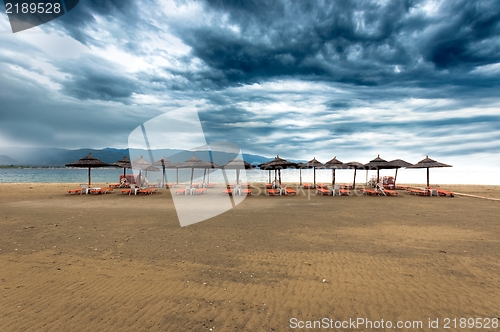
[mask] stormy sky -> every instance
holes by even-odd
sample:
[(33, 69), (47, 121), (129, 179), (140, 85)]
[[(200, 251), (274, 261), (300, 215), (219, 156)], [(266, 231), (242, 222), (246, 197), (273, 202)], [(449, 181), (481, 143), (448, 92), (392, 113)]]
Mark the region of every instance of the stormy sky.
[(208, 141), (230, 141), (239, 145), (245, 153), (309, 160), (315, 157), (324, 162), (335, 156), (345, 162), (355, 160), (366, 162), (380, 154), (386, 160), (401, 158), (414, 163), (427, 156), (445, 163), (475, 162), (498, 169), (500, 142), (500, 1), (421, 1), (415, 0), (341, 1), (196, 1), (83, 0), (67, 14), (39, 27), (12, 34), (6, 13), (0, 14), (0, 146), (80, 148), (127, 147), (129, 134), (142, 123), (171, 110), (187, 106), (196, 106)]

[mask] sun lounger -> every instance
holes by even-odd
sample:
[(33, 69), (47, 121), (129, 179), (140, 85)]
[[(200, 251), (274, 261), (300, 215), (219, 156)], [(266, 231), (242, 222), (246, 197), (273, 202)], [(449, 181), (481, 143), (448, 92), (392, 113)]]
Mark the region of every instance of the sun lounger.
[(194, 192), (194, 195), (201, 195), (206, 194), (207, 189), (205, 188), (198, 188), (200, 189), (196, 189)]
[(273, 185), (269, 183), (266, 183), (265, 185), (266, 189), (272, 189), (273, 187)]
[(397, 196), (398, 194), (398, 192), (394, 190), (393, 190), (384, 189), (379, 191), (383, 194), (381, 195), (388, 196)]
[(317, 188), (326, 189), (327, 189), (327, 185), (325, 184), (317, 184)]
[(430, 191), (426, 190), (413, 189), (409, 188), (408, 187), (407, 192), (414, 195), (423, 196), (430, 196)]
[(400, 185), (396, 185), (395, 188), (397, 190), (407, 190), (409, 187), (410, 186)]
[(297, 193), (294, 189), (290, 188), (285, 188), (284, 190), (284, 194), (287, 195), (296, 195)]
[(207, 183), (206, 186), (206, 188), (213, 188), (217, 185), (214, 183)]
[(183, 189), (179, 189), (175, 191), (176, 195), (186, 195), (186, 190), (184, 187)]
[(92, 188), (90, 191), (91, 194), (106, 194), (107, 192), (106, 188)]
[(269, 196), (278, 196), (280, 195), (280, 191), (277, 189), (267, 189), (266, 191), (266, 195)]
[(166, 189), (175, 188), (177, 185), (173, 183), (166, 183), (165, 186)]
[(331, 191), (327, 189), (321, 188), (317, 188), (317, 194), (324, 195), (331, 195)]
[(305, 189), (312, 189), (313, 187), (314, 186), (308, 183), (305, 184), (303, 184), (302, 188)]
[(116, 188), (108, 187), (110, 188), (105, 188), (101, 189), (103, 190), (105, 194), (109, 194), (114, 193), (114, 189)]
[(352, 185), (341, 184), (340, 187), (340, 189), (354, 189)]
[(67, 190), (67, 194), (70, 195), (74, 195), (79, 194), (79, 196), (82, 192), (82, 190), (80, 187), (79, 189), (75, 189)]
[(252, 190), (250, 189), (241, 189), (240, 194), (243, 195), (250, 195), (252, 194)]
[(349, 190), (345, 189), (341, 189), (343, 188), (339, 189), (339, 195), (344, 196), (350, 196), (351, 194)]
[(450, 191), (445, 190), (437, 188), (431, 188), (433, 187), (429, 188), (429, 190), (436, 190), (439, 196), (447, 196), (454, 197), (454, 193)]
[(222, 191), (222, 194), (225, 195), (231, 195), (233, 194), (233, 190), (231, 189), (226, 189)]
[(379, 192), (375, 190), (371, 189), (364, 188), (363, 190), (362, 188), (362, 191), (364, 195), (377, 196), (379, 195)]

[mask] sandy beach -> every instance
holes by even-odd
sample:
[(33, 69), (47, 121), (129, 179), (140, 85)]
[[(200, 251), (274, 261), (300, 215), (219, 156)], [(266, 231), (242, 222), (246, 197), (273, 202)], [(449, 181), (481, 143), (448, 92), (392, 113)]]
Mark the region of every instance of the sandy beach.
[[(150, 196), (102, 195), (66, 195), (66, 190), (76, 186), (68, 184), (0, 184), (0, 331), (291, 331), (314, 321), (347, 321), (361, 318), (381, 322), (423, 322), (413, 328), (389, 330), (419, 331), (466, 330), (497, 331), (493, 324), (500, 316), (500, 202), (470, 197), (419, 197), (400, 192), (399, 197), (335, 197), (307, 195), (292, 197), (250, 196), (234, 209), (208, 220), (181, 229), (169, 191)], [(500, 199), (500, 186), (453, 186), (444, 187), (457, 192)], [(480, 318), (485, 323), (490, 319), (490, 328), (459, 328), (461, 318)], [(332, 330), (351, 331), (372, 330), (362, 324), (355, 329), (351, 326)], [(429, 320), (439, 323), (437, 330), (429, 327)], [(209, 190), (214, 194), (221, 192), (221, 187)]]

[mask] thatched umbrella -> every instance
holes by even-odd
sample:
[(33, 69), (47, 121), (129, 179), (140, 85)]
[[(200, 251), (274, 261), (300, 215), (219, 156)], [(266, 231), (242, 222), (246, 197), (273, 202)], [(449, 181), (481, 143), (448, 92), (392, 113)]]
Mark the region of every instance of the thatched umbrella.
[(391, 169), (398, 168), (398, 167), (391, 164), (385, 160), (379, 157), (381, 156), (379, 154), (376, 158), (372, 160), (368, 163), (363, 166), (365, 166), (367, 170), (374, 169), (378, 170), (377, 171), (377, 183), (379, 183), (379, 170), (382, 169)]
[(406, 168), (414, 165), (412, 164), (400, 159), (396, 159), (389, 162), (396, 170), (395, 172), (394, 183), (394, 187), (396, 184), (396, 182), (398, 170), (400, 168)]
[(348, 167), (346, 168), (353, 169), (354, 169), (354, 175), (353, 188), (355, 188), (356, 174), (357, 170), (360, 169), (365, 169), (365, 166), (359, 162), (353, 161), (354, 162), (350, 162), (343, 164)]
[(124, 173), (123, 174), (125, 178), (126, 176), (126, 169), (130, 169), (132, 168), (131, 161), (126, 157), (128, 156), (124, 156), (121, 160), (118, 161), (113, 164), (114, 165), (118, 167), (123, 168)]
[(279, 179), (278, 180), (279, 185), (281, 186), (281, 170), (283, 169), (292, 168), (296, 168), (298, 164), (291, 162), (290, 162), (277, 156), (276, 157), (276, 158), (271, 161), (264, 163), (260, 165), (259, 166), (260, 169), (269, 170), (277, 170)]
[(332, 169), (332, 187), (334, 187), (335, 183), (335, 170), (338, 169), (345, 169), (349, 168), (348, 166), (344, 164), (336, 158), (336, 155), (334, 158), (325, 163), (325, 167), (331, 169)]
[(305, 167), (308, 168), (313, 168), (314, 170), (314, 181), (313, 188), (316, 188), (316, 168), (319, 167), (323, 167), (324, 165), (320, 162), (314, 157), (314, 158), (306, 163), (305, 162)]
[[(172, 162), (169, 160), (164, 156), (162, 158), (152, 163), (153, 165), (157, 166), (161, 166), (163, 171), (162, 176), (163, 188), (165, 185), (165, 181), (166, 169), (176, 169), (179, 164), (180, 163)], [(178, 183), (178, 179), (177, 177), (177, 181)]]
[(132, 168), (135, 169), (139, 170), (139, 185), (141, 184), (142, 180), (142, 171), (146, 171), (146, 179), (147, 177), (147, 171), (159, 171), (159, 169), (144, 159), (144, 158), (141, 154), (140, 158), (137, 159), (131, 162)]
[(222, 166), (222, 168), (227, 169), (235, 169), (236, 171), (236, 182), (238, 185), (239, 181), (240, 171), (242, 169), (250, 170), (256, 168), (253, 165), (241, 159), (237, 158), (233, 160)]
[(82, 158), (75, 162), (67, 164), (64, 166), (71, 167), (77, 167), (88, 168), (88, 185), (90, 188), (91, 182), (91, 168), (105, 167), (114, 166), (114, 165), (106, 163), (96, 158), (92, 157), (91, 153), (89, 153), (86, 157)]
[(177, 168), (190, 168), (192, 169), (190, 183), (190, 187), (192, 187), (192, 185), (194, 174), (194, 169), (209, 169), (214, 167), (214, 164), (210, 162), (205, 162), (195, 157), (194, 153), (191, 158), (182, 163), (178, 165), (177, 164)]
[(427, 170), (427, 188), (429, 188), (429, 168), (446, 167), (453, 167), (450, 165), (444, 164), (431, 159), (427, 156), (426, 157), (426, 158), (420, 161), (416, 164), (411, 166), (406, 167), (409, 168), (426, 168)]

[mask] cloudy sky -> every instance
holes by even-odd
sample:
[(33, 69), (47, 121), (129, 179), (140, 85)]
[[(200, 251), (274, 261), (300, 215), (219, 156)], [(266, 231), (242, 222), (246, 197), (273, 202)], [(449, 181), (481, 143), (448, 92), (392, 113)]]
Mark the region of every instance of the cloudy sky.
[(380, 154), (386, 160), (401, 158), (415, 163), (427, 155), (439, 161), (452, 164), (467, 161), (498, 169), (500, 143), (500, 1), (421, 1), (417, 0), (339, 1), (200, 1), (80, 0), (79, 4), (66, 15), (39, 27), (12, 34), (6, 13), (0, 14), (0, 146), (80, 148), (127, 147), (129, 134), (142, 123), (167, 111), (186, 106), (196, 106), (208, 141), (230, 141), (239, 145), (244, 152), (272, 156), (278, 154), (285, 158), (329, 160), (335, 156), (343, 162), (354, 160), (366, 162)]

